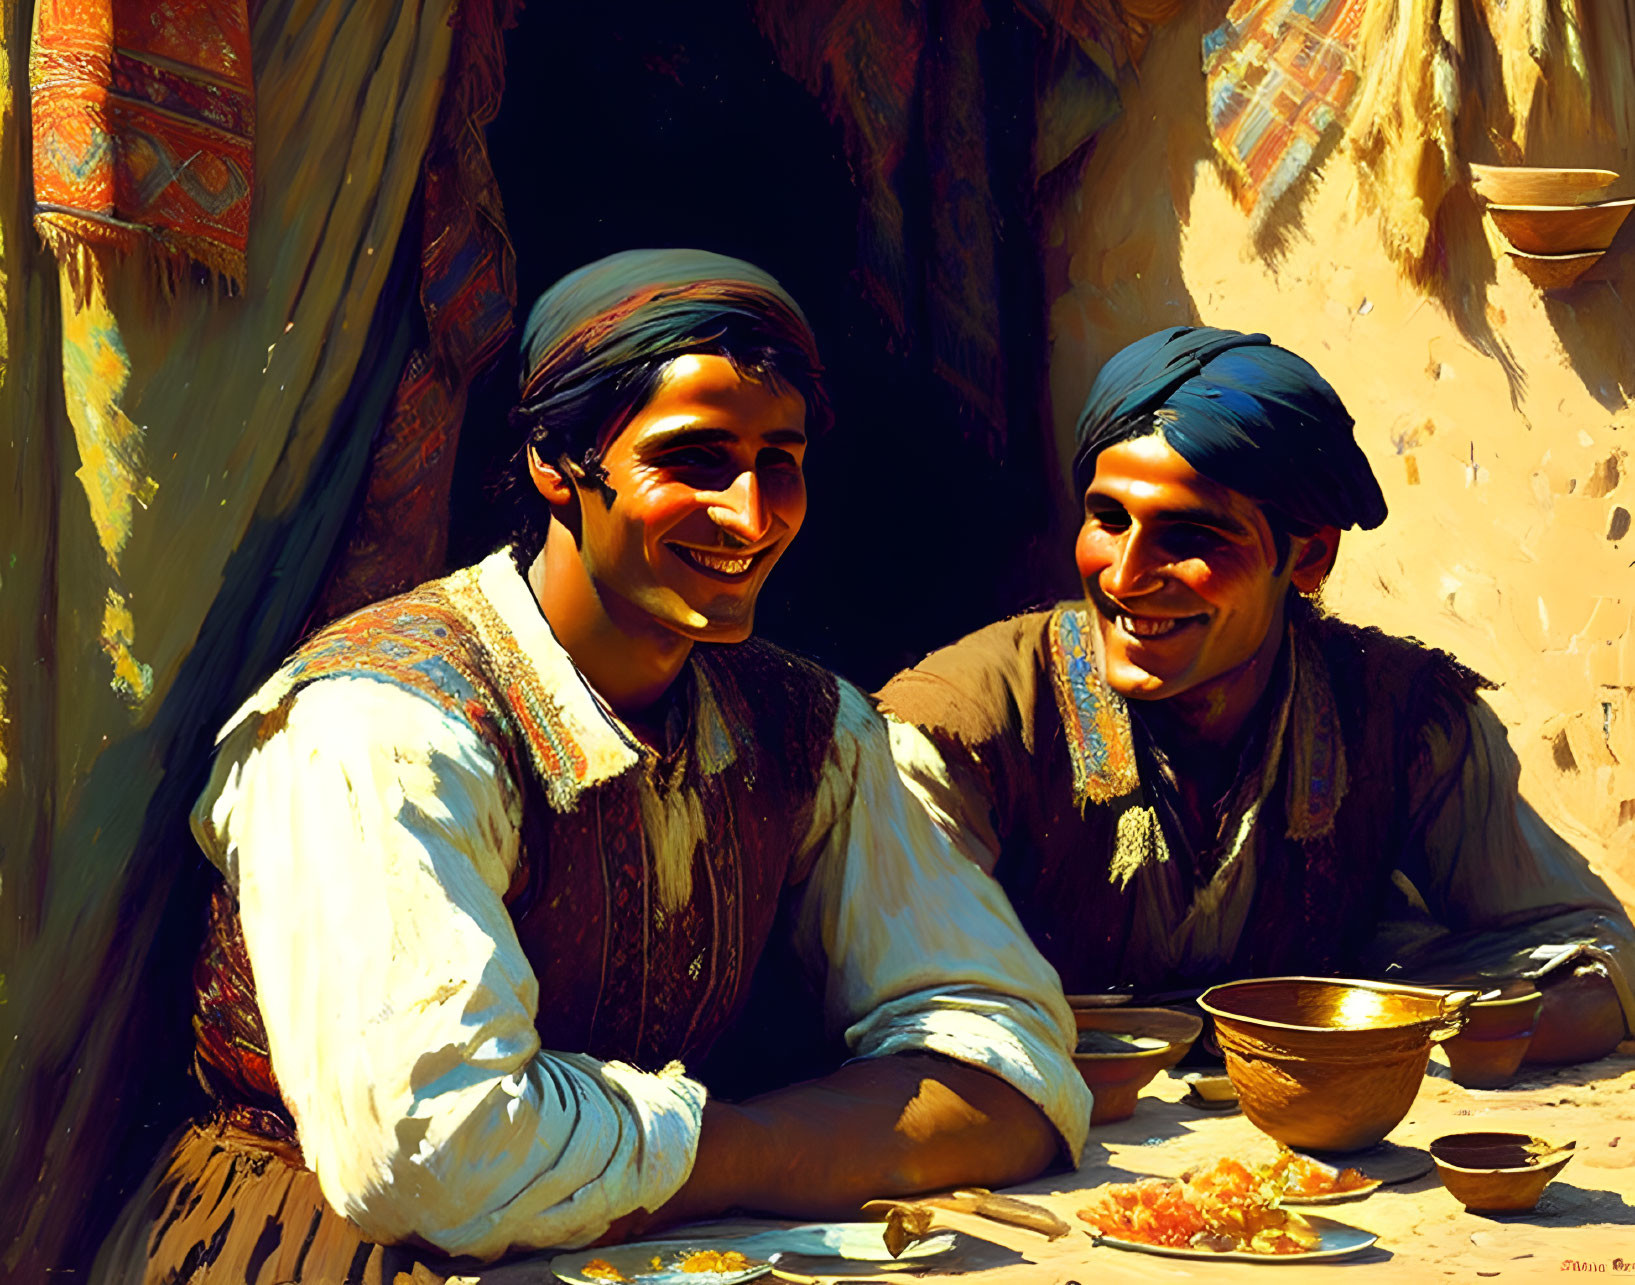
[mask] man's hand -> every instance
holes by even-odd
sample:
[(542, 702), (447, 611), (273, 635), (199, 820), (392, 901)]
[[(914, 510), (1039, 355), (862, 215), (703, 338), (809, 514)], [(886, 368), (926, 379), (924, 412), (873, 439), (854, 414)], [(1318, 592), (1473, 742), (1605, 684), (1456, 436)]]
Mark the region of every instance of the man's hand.
[(1565, 1064), (1591, 1061), (1607, 1055), (1626, 1036), (1625, 1020), (1615, 987), (1599, 964), (1580, 967), (1559, 980), (1541, 979), (1540, 986), (1545, 999), (1525, 1061), (1534, 1064)]
[(805, 1218), (853, 1217), (866, 1200), (961, 1186), (999, 1187), (1023, 1181), (1042, 1171), (1060, 1152), (1059, 1136), (1042, 1112), (1014, 1088), (985, 1071), (930, 1055), (896, 1055), (853, 1062), (823, 1079), (789, 1087), (737, 1105), (711, 1100), (706, 1107), (696, 1164), (685, 1186), (640, 1229), (713, 1216), (737, 1208), (770, 1215)]

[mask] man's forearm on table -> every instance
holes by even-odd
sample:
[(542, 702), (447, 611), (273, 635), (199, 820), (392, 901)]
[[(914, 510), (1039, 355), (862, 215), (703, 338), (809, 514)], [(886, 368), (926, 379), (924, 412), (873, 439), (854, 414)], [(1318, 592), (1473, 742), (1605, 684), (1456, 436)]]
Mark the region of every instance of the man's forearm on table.
[(976, 1068), (933, 1056), (893, 1055), (854, 1062), (823, 1079), (789, 1087), (737, 1105), (712, 1101), (707, 1105), (693, 1175), (657, 1216), (665, 1224), (710, 1216), (734, 1208), (794, 1217), (845, 1217), (869, 1199), (967, 1185), (1001, 1186), (1026, 1180), (1041, 1171), (1061, 1152), (1060, 1138), (1043, 1112), (1004, 1080)]

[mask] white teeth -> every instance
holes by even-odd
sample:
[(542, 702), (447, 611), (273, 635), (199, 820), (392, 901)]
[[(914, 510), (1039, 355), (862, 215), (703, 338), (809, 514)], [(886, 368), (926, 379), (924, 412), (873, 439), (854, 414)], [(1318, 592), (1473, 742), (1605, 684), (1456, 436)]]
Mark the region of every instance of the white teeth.
[(1162, 636), (1172, 632), (1181, 622), (1174, 618), (1136, 618), (1121, 614), (1117, 619), (1120, 628), (1133, 636), (1147, 638)]
[(730, 558), (692, 549), (681, 550), (694, 563), (706, 569), (728, 575), (740, 575), (746, 573), (754, 563), (754, 558)]

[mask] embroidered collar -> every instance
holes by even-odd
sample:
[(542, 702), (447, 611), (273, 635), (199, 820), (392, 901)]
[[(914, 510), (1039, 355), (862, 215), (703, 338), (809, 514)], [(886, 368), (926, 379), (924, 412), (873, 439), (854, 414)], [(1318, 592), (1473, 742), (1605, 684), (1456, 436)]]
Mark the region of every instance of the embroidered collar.
[(1329, 671), (1311, 626), (1291, 623), (1292, 657), (1294, 676), (1289, 723), (1291, 730), (1289, 745), (1290, 761), (1286, 796), (1287, 836), (1301, 841), (1322, 837), (1332, 832), (1336, 814), (1348, 788), (1347, 761)]
[(1048, 628), (1053, 684), (1073, 766), (1075, 799), (1081, 810), (1089, 803), (1103, 804), (1135, 791), (1140, 784), (1128, 712), (1124, 700), (1107, 686), (1101, 672), (1098, 634), (1089, 608), (1064, 607), (1051, 614)]
[[(556, 806), (569, 809), (581, 791), (612, 779), (657, 756), (598, 697), (556, 637), (507, 546), (450, 580), (453, 596), (467, 608), (482, 641), (506, 681), (507, 694), (519, 707), (535, 762)], [(689, 658), (693, 702), (691, 751), (705, 775), (718, 773), (736, 761), (739, 748), (702, 667)], [(461, 592), (454, 582), (464, 578), (472, 592)]]
[[(1258, 776), (1256, 803), (1271, 789), (1284, 752), (1289, 755), (1286, 807), (1288, 837), (1303, 841), (1329, 834), (1348, 785), (1346, 758), (1328, 671), (1312, 630), (1291, 620), (1290, 676)], [(1054, 688), (1073, 768), (1075, 800), (1081, 809), (1091, 803), (1104, 804), (1135, 792), (1140, 784), (1128, 709), (1124, 700), (1108, 687), (1102, 675), (1098, 633), (1090, 607), (1065, 606), (1053, 612), (1047, 626)]]

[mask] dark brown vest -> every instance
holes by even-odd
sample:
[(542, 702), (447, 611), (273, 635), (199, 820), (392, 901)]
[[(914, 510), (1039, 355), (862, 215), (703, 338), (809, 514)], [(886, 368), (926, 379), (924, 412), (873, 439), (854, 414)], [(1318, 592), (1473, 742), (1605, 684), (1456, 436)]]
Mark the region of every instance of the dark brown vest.
[[(1145, 993), (1186, 990), (1242, 976), (1347, 971), (1375, 932), (1398, 866), (1412, 877), (1423, 856), (1422, 824), (1458, 777), (1440, 778), (1424, 760), (1427, 729), (1436, 725), (1456, 762), (1468, 738), (1467, 710), (1483, 680), (1446, 655), (1407, 639), (1352, 626), (1298, 606), (1300, 631), (1326, 668), (1333, 715), (1308, 722), (1313, 739), (1302, 745), (1286, 742), (1279, 775), (1257, 820), (1263, 841), (1258, 859), (1255, 897), (1235, 955), (1207, 975), (1174, 975), (1130, 947), (1140, 889), (1108, 879), (1120, 814), (1142, 800), (1136, 789), (1148, 767), (1130, 736), (1130, 719), (1097, 674), (1092, 646), (1069, 612), (1040, 612), (990, 629), (931, 657), (881, 693), (885, 710), (923, 728), (970, 791), (997, 844), (994, 877), (1002, 884), (1025, 928), (1070, 993), (1129, 988)], [(1303, 815), (1290, 819), (1290, 775), (1299, 763), (1307, 788), (1296, 792)], [(1338, 757), (1330, 736), (1344, 749), (1345, 789), (1334, 778)], [(1311, 825), (1312, 813), (1332, 818), (1332, 825)]]
[[(1326, 662), (1345, 754), (1348, 784), (1329, 834), (1299, 841), (1286, 837), (1285, 790), (1275, 790), (1260, 821), (1272, 837), (1263, 850), (1254, 902), (1233, 972), (1237, 977), (1294, 972), (1328, 974), (1355, 970), (1355, 957), (1376, 932), (1397, 867), (1414, 873), (1422, 862), (1424, 836), (1418, 827), (1442, 802), (1414, 784), (1429, 771), (1423, 760), (1426, 729), (1434, 722), (1462, 754), (1469, 735), (1466, 709), (1485, 681), (1446, 654), (1411, 641), (1324, 617), (1309, 624)], [(1439, 783), (1443, 793), (1458, 782), (1456, 773)]]
[[(703, 1058), (743, 1007), (759, 960), (769, 943), (783, 892), (810, 872), (796, 849), (808, 829), (818, 779), (833, 736), (839, 689), (832, 674), (765, 643), (695, 648), (686, 682), (706, 681), (720, 711), (731, 752), (706, 765), (690, 743), (665, 784), (700, 796), (708, 838), (694, 850), (690, 896), (669, 912), (660, 903), (653, 860), (642, 825), (638, 773), (665, 769), (648, 761), (608, 781), (582, 788), (565, 808), (563, 787), (585, 760), (562, 725), (551, 723), (549, 697), (519, 692), (515, 673), (481, 647), (458, 602), (437, 581), (336, 622), (301, 647), (285, 667), (292, 684), (284, 706), (302, 687), (325, 676), (362, 676), (405, 687), (465, 721), (504, 758), (524, 795), (522, 858), (506, 898), (521, 945), (539, 981), (538, 1032), (545, 1048), (627, 1061), (646, 1069)], [(217, 1100), (265, 1132), (289, 1136), (288, 1123), (273, 1075), (232, 895), (224, 884), (216, 892), (204, 949), (197, 968), (196, 1068)], [(557, 765), (554, 781), (534, 769), (540, 763)]]

